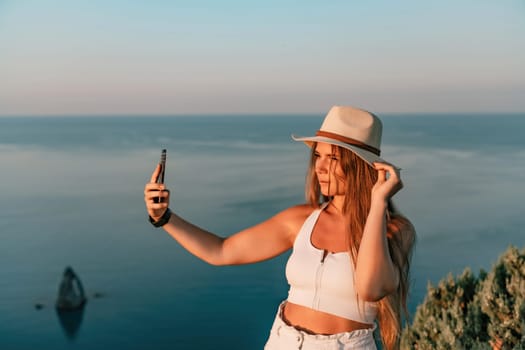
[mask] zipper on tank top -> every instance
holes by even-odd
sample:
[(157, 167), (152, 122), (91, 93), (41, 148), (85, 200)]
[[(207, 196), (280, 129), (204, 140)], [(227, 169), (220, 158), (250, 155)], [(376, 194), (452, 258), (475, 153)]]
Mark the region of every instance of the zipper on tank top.
[(320, 300), (320, 291), (322, 279), (324, 268), (324, 262), (328, 254), (328, 250), (323, 250), (321, 259), (316, 271), (315, 284), (315, 291), (314, 295), (312, 308), (316, 310), (320, 309), (319, 308)]

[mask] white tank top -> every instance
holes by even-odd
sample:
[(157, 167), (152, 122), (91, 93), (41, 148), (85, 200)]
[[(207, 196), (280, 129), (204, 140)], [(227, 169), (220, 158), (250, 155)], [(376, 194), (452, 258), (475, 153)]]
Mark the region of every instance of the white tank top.
[(314, 210), (304, 223), (295, 240), (292, 253), (286, 265), (286, 276), (290, 287), (287, 301), (300, 305), (348, 319), (363, 323), (372, 324), (377, 316), (377, 303), (362, 301), (358, 302), (357, 294), (354, 287), (354, 268), (352, 260), (348, 252), (329, 253), (325, 256), (325, 251), (317, 248), (311, 243), (311, 234), (321, 212), (326, 207), (326, 203), (320, 209)]

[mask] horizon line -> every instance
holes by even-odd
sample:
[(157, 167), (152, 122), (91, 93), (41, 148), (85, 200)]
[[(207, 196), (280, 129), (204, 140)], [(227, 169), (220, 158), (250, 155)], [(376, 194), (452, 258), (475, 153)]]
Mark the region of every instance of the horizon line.
[[(265, 116), (269, 117), (286, 116), (299, 116), (303, 117), (308, 116), (316, 117), (325, 115), (328, 112), (234, 112), (188, 113), (122, 113), (76, 113), (38, 114), (20, 114), (16, 113), (12, 114), (0, 114), (0, 118), (13, 118), (18, 117), (25, 118), (68, 117), (74, 118), (81, 117), (145, 117), (234, 117), (250, 117)], [(417, 111), (407, 112), (372, 112), (375, 114), (387, 116), (398, 116), (402, 115), (411, 116), (416, 116), (458, 115), (492, 115), (496, 114), (505, 115), (525, 115), (525, 110), (523, 111), (454, 111), (432, 112)]]

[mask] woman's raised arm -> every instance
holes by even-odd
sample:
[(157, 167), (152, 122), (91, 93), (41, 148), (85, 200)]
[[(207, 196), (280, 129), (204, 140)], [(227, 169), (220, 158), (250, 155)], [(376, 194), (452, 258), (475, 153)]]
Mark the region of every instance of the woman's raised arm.
[(382, 163), (374, 163), (375, 170), (378, 170), (378, 179), (372, 190), (372, 194), (371, 207), (366, 222), (358, 254), (355, 273), (356, 279), (356, 289), (358, 293), (364, 300), (371, 301), (377, 301), (387, 295), (392, 293), (398, 288), (400, 276), (398, 267), (396, 267), (390, 255), (387, 238), (387, 214), (388, 200), (402, 188), (403, 184), (400, 178), (399, 170), (390, 164)]
[[(269, 259), (278, 255), (291, 248), (296, 235), (308, 213), (309, 208), (304, 205), (289, 208), (261, 223), (224, 238), (203, 229), (185, 220), (174, 213), (169, 217), (169, 221), (162, 227), (189, 252), (206, 262), (215, 265), (233, 265), (253, 263)], [(148, 212), (154, 221), (158, 221), (168, 209), (170, 197), (170, 193), (164, 184), (157, 184), (156, 180), (160, 171), (159, 165), (153, 173), (150, 182), (145, 186), (144, 197)], [(160, 197), (162, 201), (156, 201)]]

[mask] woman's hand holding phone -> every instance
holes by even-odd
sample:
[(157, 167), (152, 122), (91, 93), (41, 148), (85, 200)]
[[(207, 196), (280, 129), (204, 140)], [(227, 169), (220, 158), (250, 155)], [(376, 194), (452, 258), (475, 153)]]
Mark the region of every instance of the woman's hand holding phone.
[(149, 216), (154, 220), (159, 220), (168, 209), (170, 194), (164, 183), (164, 179), (166, 156), (166, 152), (164, 149), (161, 156), (161, 160), (155, 169), (151, 176), (150, 182), (146, 184), (144, 192), (144, 199)]

